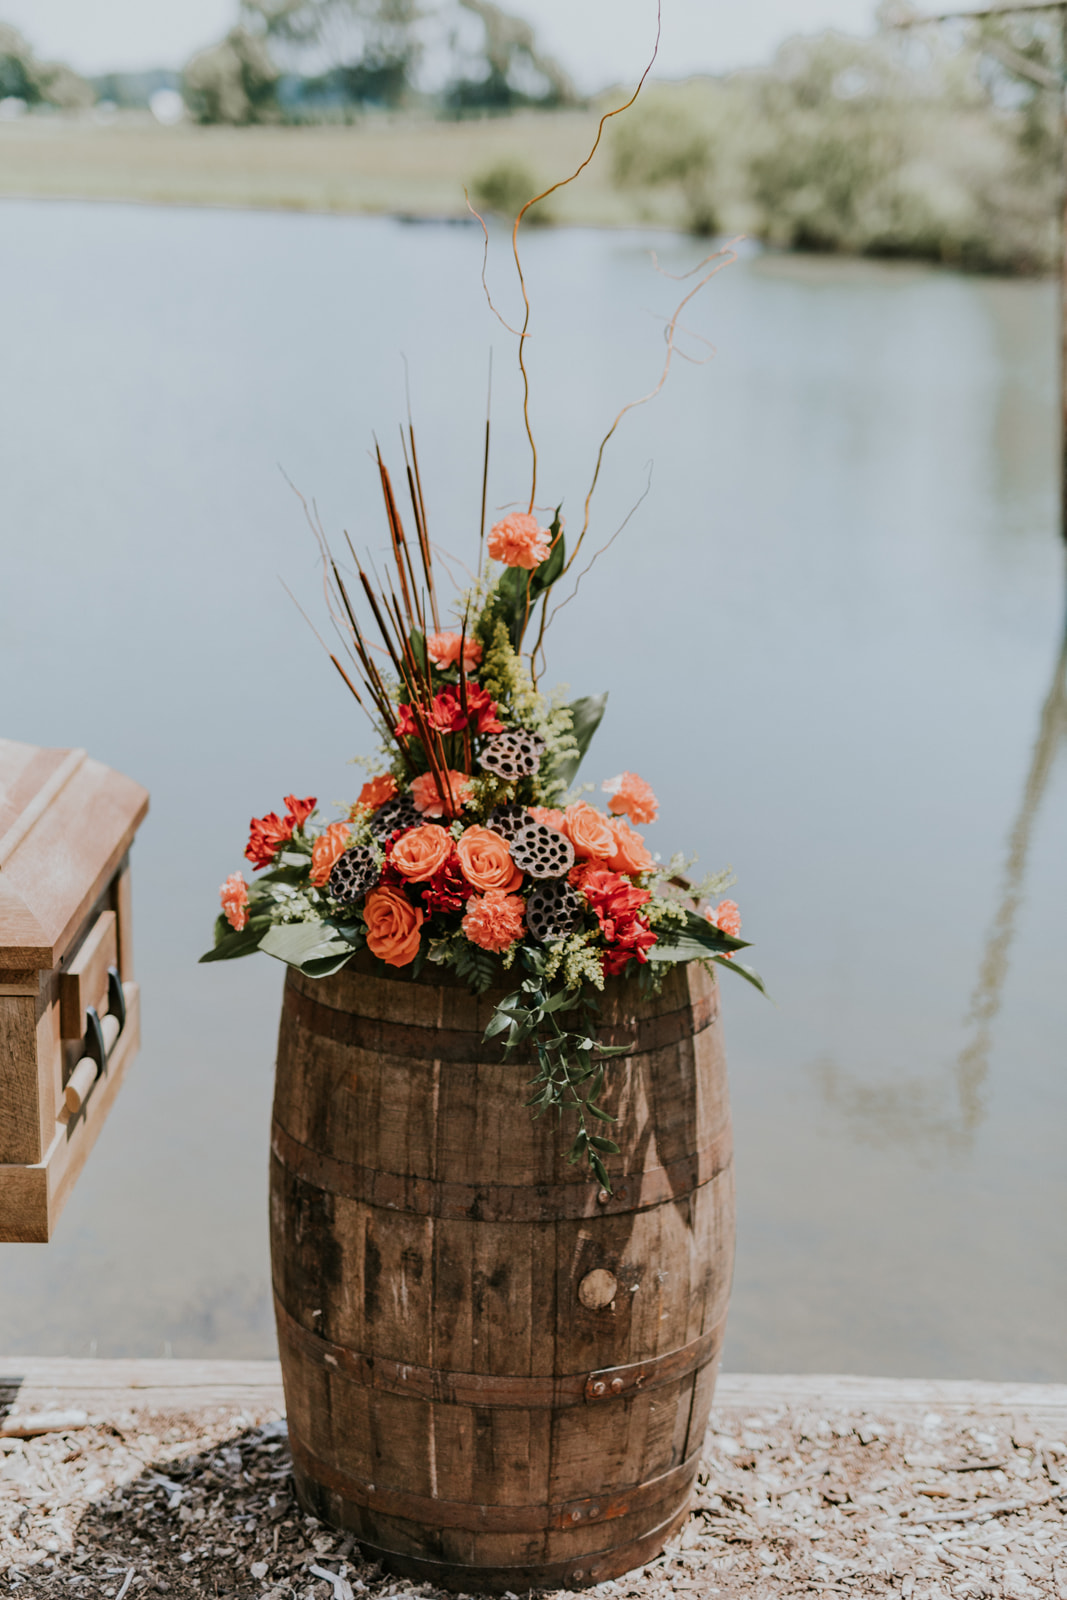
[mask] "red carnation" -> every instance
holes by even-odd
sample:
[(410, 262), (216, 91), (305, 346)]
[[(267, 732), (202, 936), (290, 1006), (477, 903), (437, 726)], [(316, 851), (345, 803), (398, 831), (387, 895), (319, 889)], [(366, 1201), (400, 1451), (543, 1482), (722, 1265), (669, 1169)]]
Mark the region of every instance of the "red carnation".
[(504, 726), (497, 716), (497, 705), (485, 689), (475, 683), (466, 683), (466, 711), (461, 693), (457, 688), (449, 686), (435, 696), (429, 715), (430, 723), (441, 733), (454, 733), (470, 726), (480, 735), (492, 734), (504, 731)]
[(291, 831), (302, 828), (304, 823), (315, 809), (317, 802), (315, 797), (310, 797), (300, 800), (291, 795), (284, 797), (284, 803), (288, 809), (285, 821), (290, 827)]
[(496, 734), (504, 731), (504, 726), (497, 716), (497, 704), (492, 699), (488, 691), (479, 685), (468, 682), (466, 687), (468, 720), (475, 724), (478, 735)]
[(402, 703), (398, 708), (398, 719), (394, 729), (394, 735), (399, 738), (418, 734), (418, 728), (410, 706)]
[(464, 714), (456, 689), (447, 688), (435, 695), (429, 714), (429, 721), (436, 730), (442, 733), (458, 732), (467, 725), (467, 718)]
[(462, 909), (474, 891), (464, 875), (454, 848), (445, 863), (425, 884), (420, 893), (428, 916), (436, 911), (453, 912)]
[(584, 873), (579, 887), (580, 891), (598, 918), (603, 935), (609, 944), (615, 943), (619, 937), (618, 930), (637, 920), (634, 913), (651, 899), (650, 891), (635, 887), (626, 876), (605, 870), (595, 870)]
[(602, 957), (604, 974), (609, 976), (621, 974), (631, 959), (646, 965), (648, 960), (647, 952), (658, 940), (645, 919), (635, 915), (630, 921), (615, 926), (615, 941), (612, 947), (604, 952)]
[(293, 818), (287, 817), (283, 820), (272, 812), (263, 817), (251, 819), (249, 840), (245, 852), (246, 857), (258, 871), (272, 862), (281, 846), (291, 838), (293, 830)]

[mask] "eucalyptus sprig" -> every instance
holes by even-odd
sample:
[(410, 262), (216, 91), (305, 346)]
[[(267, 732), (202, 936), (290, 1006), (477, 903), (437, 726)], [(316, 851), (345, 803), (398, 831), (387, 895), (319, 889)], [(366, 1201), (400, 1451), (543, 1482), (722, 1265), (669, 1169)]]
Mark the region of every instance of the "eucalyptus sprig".
[(630, 1045), (606, 1046), (581, 1028), (562, 1030), (557, 1019), (560, 1013), (589, 1007), (580, 989), (566, 987), (552, 988), (543, 978), (544, 955), (524, 948), (521, 959), (531, 974), (516, 990), (497, 1004), (484, 1036), (487, 1040), (506, 1033), (505, 1051), (532, 1041), (538, 1060), (538, 1072), (528, 1085), (534, 1092), (526, 1103), (532, 1109), (535, 1118), (554, 1108), (561, 1121), (565, 1113), (577, 1114), (578, 1128), (567, 1158), (572, 1166), (585, 1158), (599, 1183), (610, 1195), (612, 1186), (602, 1157), (619, 1153), (619, 1146), (606, 1136), (590, 1131), (586, 1117), (609, 1125), (617, 1120), (598, 1103), (605, 1081), (604, 1060), (609, 1057), (629, 1054)]

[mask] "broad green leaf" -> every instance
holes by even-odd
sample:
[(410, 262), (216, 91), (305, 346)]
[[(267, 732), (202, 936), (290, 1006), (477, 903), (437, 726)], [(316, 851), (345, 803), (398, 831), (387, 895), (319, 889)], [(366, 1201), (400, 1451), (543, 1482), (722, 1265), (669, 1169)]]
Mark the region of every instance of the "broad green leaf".
[(272, 868), (254, 881), (252, 888), (253, 896), (260, 885), (279, 883), (297, 885), (307, 880), (310, 863), (310, 856), (298, 856), (294, 854), (289, 859), (297, 864), (276, 866)]
[(428, 658), (425, 636), (419, 629), (413, 629), (409, 636), (409, 641), (413, 655), (424, 673), (429, 676), (430, 666)]
[(620, 1147), (612, 1141), (602, 1137), (594, 1135), (589, 1135), (589, 1143), (596, 1149), (604, 1153), (611, 1154), (616, 1154), (620, 1153)]
[(650, 962), (674, 962), (706, 958), (710, 955), (750, 948), (749, 943), (729, 936), (714, 926), (704, 917), (692, 911), (687, 911), (685, 927), (676, 933), (673, 928), (657, 931), (657, 943), (647, 951)]
[(550, 530), (554, 543), (549, 555), (534, 572), (534, 587), (537, 594), (543, 593), (552, 586), (561, 574), (565, 561), (565, 537), (560, 530), (559, 514), (561, 508), (557, 508)]
[(692, 910), (687, 910), (686, 934), (710, 950), (721, 951), (733, 951), (750, 947), (750, 942), (738, 939), (725, 933), (709, 922), (707, 918)]
[(582, 761), (605, 712), (608, 696), (606, 691), (599, 695), (584, 697), (573, 702), (567, 708), (571, 713), (573, 733), (578, 749), (576, 754), (560, 761), (553, 770), (552, 776), (569, 787), (574, 781)]
[(324, 924), (308, 923), (291, 923), (272, 926), (263, 937), (260, 946), (266, 953), (292, 966), (304, 969), (306, 963), (316, 963), (337, 960), (340, 965), (354, 952), (347, 940), (339, 939), (333, 929)]
[(250, 954), (259, 948), (265, 933), (271, 925), (268, 918), (253, 919), (241, 932), (230, 929), (223, 918), (218, 921), (226, 928), (226, 932), (217, 932), (215, 946), (199, 958), (200, 963), (204, 963), (239, 958)]
[(735, 960), (728, 960), (723, 956), (715, 956), (711, 958), (718, 964), (744, 978), (762, 993), (769, 998), (763, 982), (758, 973), (750, 967)]
[[(496, 592), (501, 602), (507, 622), (510, 641), (516, 651), (520, 650), (524, 626), (528, 618), (527, 597), (531, 576), (527, 570), (519, 567), (510, 567), (502, 574), (497, 583)], [(532, 597), (531, 597), (529, 608), (532, 612)]]
[(351, 947), (344, 946), (340, 953), (333, 956), (307, 960), (302, 963), (299, 970), (309, 977), (318, 979), (329, 976), (338, 971), (347, 963), (353, 953)]

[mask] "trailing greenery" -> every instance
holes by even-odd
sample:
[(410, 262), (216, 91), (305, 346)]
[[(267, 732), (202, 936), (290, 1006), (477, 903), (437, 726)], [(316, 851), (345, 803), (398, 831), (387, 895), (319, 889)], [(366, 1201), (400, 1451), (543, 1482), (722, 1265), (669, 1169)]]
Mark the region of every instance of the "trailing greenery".
[(531, 1042), (538, 1060), (538, 1072), (530, 1082), (533, 1093), (526, 1103), (537, 1117), (552, 1109), (561, 1121), (565, 1114), (575, 1114), (579, 1123), (567, 1158), (572, 1165), (586, 1159), (601, 1185), (611, 1194), (610, 1180), (602, 1156), (619, 1153), (619, 1146), (603, 1134), (590, 1130), (590, 1125), (614, 1123), (615, 1118), (596, 1103), (605, 1085), (604, 1061), (613, 1056), (628, 1054), (631, 1047), (603, 1045), (585, 1029), (562, 1030), (557, 1019), (563, 1012), (592, 1008), (580, 989), (566, 986), (551, 990), (545, 980), (545, 954), (523, 946), (520, 958), (529, 975), (518, 989), (499, 1003), (485, 1032), (486, 1039), (506, 1034), (505, 1046), (508, 1051)]

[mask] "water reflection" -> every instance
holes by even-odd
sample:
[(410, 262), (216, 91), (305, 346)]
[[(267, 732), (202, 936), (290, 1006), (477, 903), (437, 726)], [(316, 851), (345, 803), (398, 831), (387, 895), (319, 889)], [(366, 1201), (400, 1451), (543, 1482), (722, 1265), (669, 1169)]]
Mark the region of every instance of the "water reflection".
[(858, 1133), (881, 1147), (902, 1142), (911, 1147), (935, 1146), (960, 1151), (968, 1148), (985, 1115), (985, 1096), (994, 1024), (1001, 1007), (1036, 819), (1067, 727), (1067, 621), (1042, 711), (1020, 807), (1009, 837), (999, 902), (986, 938), (977, 979), (963, 1024), (970, 1036), (952, 1067), (933, 1080), (918, 1077), (884, 1084), (868, 1084), (827, 1056), (814, 1062), (812, 1071), (825, 1103), (847, 1119)]

